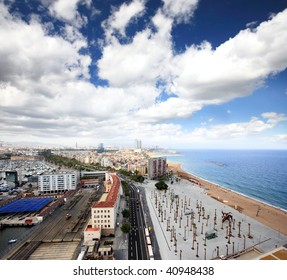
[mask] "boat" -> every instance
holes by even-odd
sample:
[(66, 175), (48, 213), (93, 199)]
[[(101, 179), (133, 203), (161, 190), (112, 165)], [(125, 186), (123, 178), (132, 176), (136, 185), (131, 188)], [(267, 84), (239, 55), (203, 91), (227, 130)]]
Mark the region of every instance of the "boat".
[(17, 239), (11, 239), (7, 242), (10, 244), (16, 243), (17, 241)]

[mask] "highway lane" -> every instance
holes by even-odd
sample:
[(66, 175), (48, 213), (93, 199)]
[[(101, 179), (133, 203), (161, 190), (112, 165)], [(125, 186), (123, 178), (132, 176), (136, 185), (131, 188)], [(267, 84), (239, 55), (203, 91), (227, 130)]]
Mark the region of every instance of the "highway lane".
[(128, 258), (132, 260), (145, 260), (149, 259), (148, 256), (144, 231), (145, 225), (144, 217), (141, 202), (140, 196), (137, 188), (131, 183), (129, 184), (130, 192), (130, 217), (131, 231), (129, 235), (129, 247)]

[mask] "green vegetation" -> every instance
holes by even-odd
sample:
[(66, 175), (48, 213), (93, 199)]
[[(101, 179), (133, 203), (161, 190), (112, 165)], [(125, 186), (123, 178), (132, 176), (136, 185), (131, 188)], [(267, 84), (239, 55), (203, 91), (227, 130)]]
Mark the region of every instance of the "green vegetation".
[(130, 178), (132, 180), (136, 182), (140, 182), (140, 183), (144, 182), (144, 177), (141, 175), (139, 175), (137, 170), (133, 173), (129, 171), (121, 169), (118, 172), (118, 173)]
[(132, 175), (131, 178), (133, 181), (142, 183), (143, 181), (144, 183), (144, 177), (141, 175)]
[(125, 208), (122, 212), (123, 217), (125, 218), (129, 218), (130, 216), (130, 210), (126, 209)]
[(161, 180), (155, 184), (155, 187), (159, 190), (167, 190), (168, 186), (163, 180)]
[(106, 170), (98, 164), (86, 164), (79, 161), (73, 158), (69, 158), (57, 155), (50, 154), (45, 156), (46, 161), (50, 162), (59, 166), (59, 168), (60, 170), (62, 166), (81, 171), (80, 170), (92, 171), (97, 170)]
[(128, 183), (125, 181), (121, 181), (122, 186), (123, 190), (125, 196), (129, 196), (130, 194), (130, 190), (128, 186)]
[(159, 177), (158, 178), (159, 181), (169, 181), (171, 177), (170, 174), (166, 173), (164, 174)]
[(131, 224), (129, 223), (124, 223), (121, 227), (122, 232), (125, 233), (129, 233), (131, 229)]

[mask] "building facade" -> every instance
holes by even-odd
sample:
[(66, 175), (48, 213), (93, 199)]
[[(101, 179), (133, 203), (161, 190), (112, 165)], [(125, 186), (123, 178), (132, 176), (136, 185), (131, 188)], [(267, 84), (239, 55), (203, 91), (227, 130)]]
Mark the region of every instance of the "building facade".
[(38, 180), (39, 192), (44, 193), (59, 193), (71, 190), (75, 190), (77, 186), (78, 180), (78, 176), (76, 172), (72, 172), (74, 173), (67, 173), (51, 174), (47, 174), (38, 176)]
[(91, 209), (92, 228), (101, 228), (101, 234), (104, 236), (114, 235), (115, 233), (117, 213), (119, 209), (120, 197), (121, 193), (122, 193), (120, 180), (116, 174), (106, 173), (105, 188), (105, 192), (99, 201), (94, 203)]
[(142, 141), (138, 139), (135, 139), (134, 144), (135, 142), (134, 147), (136, 149), (142, 149)]
[(156, 179), (165, 174), (166, 173), (167, 161), (165, 157), (157, 157), (153, 158), (150, 158), (148, 161), (148, 175), (149, 179)]

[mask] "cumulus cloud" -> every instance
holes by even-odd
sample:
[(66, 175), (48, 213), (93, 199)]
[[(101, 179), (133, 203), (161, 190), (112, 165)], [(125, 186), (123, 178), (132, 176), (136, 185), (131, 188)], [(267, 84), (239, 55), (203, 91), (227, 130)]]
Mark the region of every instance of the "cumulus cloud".
[[(135, 0), (116, 9), (103, 25), (109, 38), (104, 42), (100, 59), (92, 61), (92, 57), (83, 51), (88, 47), (88, 42), (78, 28), (80, 24), (71, 24), (80, 17), (78, 10), (80, 4), (90, 5), (90, 0), (59, 1), (41, 0), (52, 15), (66, 23), (59, 34), (48, 32), (47, 27), (34, 16), (28, 23), (10, 14), (5, 4), (0, 4), (0, 53), (1, 135), (12, 138), (14, 134), (20, 137), (48, 138), (63, 139), (64, 144), (67, 138), (73, 139), (79, 137), (87, 142), (97, 139), (114, 139), (119, 141), (124, 137), (151, 139), (157, 143), (174, 141), (178, 143), (204, 139), (237, 138), (260, 134), (272, 129), (279, 123), (286, 120), (286, 115), (273, 112), (268, 112), (259, 117), (253, 117), (247, 122), (211, 126), (211, 119), (202, 127), (190, 131), (175, 123), (174, 119), (187, 118), (207, 105), (224, 103), (239, 97), (250, 95), (256, 88), (262, 85), (267, 77), (285, 69), (287, 65), (286, 27), (287, 19), (287, 10), (258, 25), (256, 30), (246, 29), (214, 50), (208, 41), (198, 45), (187, 46), (185, 51), (179, 54), (173, 49), (172, 27), (175, 22), (188, 21), (197, 5), (197, 1), (164, 1), (163, 7), (156, 11), (148, 27), (138, 32), (123, 45), (117, 35), (125, 36), (126, 27), (136, 18), (143, 14), (145, 1)], [(101, 86), (91, 82), (90, 78), (99, 78), (107, 81), (109, 86)], [(90, 68), (93, 63), (98, 65), (98, 77), (91, 77)], [(167, 98), (160, 98), (163, 94)]]
[[(133, 84), (139, 84), (148, 83), (154, 85), (159, 78), (166, 75), (165, 67), (172, 55), (172, 52), (170, 38), (171, 20), (163, 20), (166, 18), (161, 14), (157, 14), (154, 18), (154, 23), (159, 29), (158, 33), (154, 33), (149, 29), (137, 33), (129, 44), (122, 44), (116, 39), (106, 46), (104, 48), (102, 58), (98, 61), (99, 73), (100, 78), (108, 80), (111, 86), (121, 86)], [(118, 67), (111, 67), (111, 65), (115, 65)]]
[[(159, 10), (152, 20), (158, 31), (153, 32), (148, 28), (136, 34), (130, 43), (122, 45), (119, 41), (115, 40), (103, 48), (102, 58), (98, 61), (99, 75), (102, 79), (108, 80), (111, 86), (122, 86), (137, 83), (144, 83), (155, 84), (159, 80), (164, 80), (166, 84), (166, 90), (189, 102), (202, 103), (200, 107), (210, 104), (221, 104), (239, 97), (249, 96), (256, 89), (264, 85), (265, 79), (274, 74), (287, 68), (287, 59), (284, 55), (287, 51), (285, 27), (287, 23), (287, 10), (280, 13), (268, 21), (261, 24), (257, 27), (256, 31), (248, 29), (242, 31), (214, 50), (209, 42), (204, 42), (200, 45), (192, 45), (179, 55), (175, 53), (172, 46), (171, 30), (173, 21)], [(109, 67), (114, 64), (118, 67)]]
[(265, 80), (268, 76), (286, 69), (287, 65), (287, 57), (283, 54), (287, 52), (287, 34), (285, 30), (287, 22), (287, 9), (270, 20), (259, 25), (255, 32), (248, 29), (241, 31), (238, 35), (224, 43), (214, 50), (208, 41), (198, 46), (190, 46), (184, 53), (174, 57), (174, 62), (177, 68), (175, 81), (177, 85), (176, 94), (185, 98), (200, 100), (208, 100), (212, 104), (220, 104), (231, 100), (237, 97), (241, 97), (249, 95), (257, 88), (263, 85)]
[(52, 1), (42, 0), (42, 3), (47, 6), (51, 15), (72, 25), (79, 27), (85, 24), (85, 17), (81, 16), (77, 9), (79, 4), (84, 4), (88, 6), (92, 5), (91, 4), (91, 0), (58, 0)]
[(123, 3), (118, 9), (115, 9), (111, 16), (105, 21), (104, 21), (102, 25), (105, 30), (107, 40), (111, 39), (112, 35), (114, 35), (118, 32), (121, 36), (125, 36), (125, 31), (127, 26), (130, 22), (131, 20), (140, 16), (143, 14), (145, 7), (145, 0), (135, 0), (128, 4), (127, 3)]
[(199, 1), (197, 0), (175, 0), (177, 1), (171, 0), (162, 0), (164, 4), (163, 9), (164, 13), (168, 16), (175, 19), (176, 22), (188, 22), (191, 18), (194, 12), (197, 7)]
[(144, 122), (155, 122), (169, 120), (176, 118), (185, 118), (189, 117), (192, 113), (197, 111), (201, 109), (202, 105), (198, 103), (193, 102), (193, 103), (183, 99), (171, 97), (167, 101), (163, 102), (157, 103), (147, 108), (140, 109), (136, 114), (139, 119), (139, 121)]

